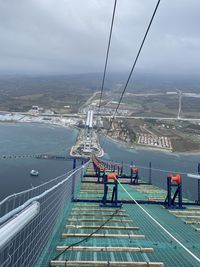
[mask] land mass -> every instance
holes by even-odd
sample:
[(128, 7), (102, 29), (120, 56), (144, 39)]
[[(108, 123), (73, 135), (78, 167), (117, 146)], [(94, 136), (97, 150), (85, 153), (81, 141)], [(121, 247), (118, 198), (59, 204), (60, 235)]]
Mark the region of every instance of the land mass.
[(134, 84), (130, 83), (129, 87), (123, 98), (123, 100), (119, 107), (114, 121), (110, 121), (116, 110), (123, 86), (124, 75), (111, 75), (106, 83), (102, 97), (101, 106), (99, 111), (99, 106), (101, 79), (101, 74), (89, 74), (83, 75), (79, 75), (52, 76), (38, 77), (19, 77), (11, 76), (0, 77), (0, 91), (1, 95), (0, 104), (0, 121), (7, 121), (30, 122), (34, 121), (38, 122), (59, 124), (64, 126), (69, 125), (80, 129), (84, 127), (84, 123), (88, 110), (94, 110), (94, 118), (97, 118), (97, 113), (101, 122), (98, 126), (98, 133), (106, 135), (118, 141), (126, 143), (128, 147), (133, 147), (138, 146), (162, 149), (174, 152), (193, 152), (200, 151), (200, 107), (199, 103), (200, 99), (200, 81), (196, 78), (180, 78), (174, 77), (174, 80), (166, 81), (166, 77), (155, 77), (147, 75), (137, 75)]

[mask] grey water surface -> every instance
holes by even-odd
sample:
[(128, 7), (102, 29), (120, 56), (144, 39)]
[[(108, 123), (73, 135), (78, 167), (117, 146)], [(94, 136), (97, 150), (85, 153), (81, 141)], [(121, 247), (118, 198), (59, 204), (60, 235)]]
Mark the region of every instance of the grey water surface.
[[(72, 169), (72, 161), (36, 159), (28, 156), (39, 154), (62, 155), (66, 156), (69, 155), (70, 147), (74, 144), (77, 135), (77, 131), (73, 129), (40, 124), (6, 123), (0, 123), (0, 158), (11, 155), (12, 159), (0, 159), (0, 200), (11, 194), (19, 192), (32, 187), (32, 186), (36, 186), (54, 178)], [(39, 170), (39, 177), (30, 176), (30, 171), (31, 169)], [(14, 154), (17, 158), (12, 158)], [(17, 157), (22, 156), (25, 158), (19, 158)]]
[[(191, 199), (198, 199), (197, 180), (192, 179), (187, 177), (187, 173), (197, 173), (197, 165), (200, 160), (200, 154), (177, 154), (159, 151), (144, 149), (128, 149), (123, 145), (107, 139), (103, 144), (103, 148), (105, 152), (104, 158), (119, 162), (123, 161), (127, 172), (129, 172), (131, 162), (139, 167), (140, 176), (148, 181), (149, 177), (149, 162), (152, 162), (152, 183), (158, 185), (166, 189), (166, 178), (168, 173), (181, 173), (183, 184), (183, 192), (185, 196)], [(72, 145), (76, 142), (77, 130), (70, 128), (66, 128), (43, 124), (19, 123), (0, 123), (0, 157), (11, 155), (31, 155), (47, 153), (47, 154), (68, 156)], [(72, 161), (35, 159), (35, 158), (24, 157), (22, 158), (0, 159), (0, 200), (11, 194), (16, 193), (40, 184), (56, 177), (72, 169)], [(30, 176), (30, 170), (35, 169), (39, 171), (39, 177), (34, 177)]]
[(174, 153), (157, 150), (137, 148), (135, 149), (129, 149), (124, 145), (113, 141), (107, 138), (106, 141), (102, 141), (105, 153), (104, 158), (110, 160), (126, 163), (125, 168), (128, 173), (132, 163), (138, 167), (140, 176), (149, 182), (149, 162), (151, 162), (152, 167), (151, 178), (153, 184), (158, 185), (165, 189), (166, 189), (167, 185), (167, 175), (170, 173), (174, 174), (179, 173), (181, 174), (183, 185), (183, 195), (188, 198), (192, 200), (198, 200), (198, 184), (196, 179), (188, 178), (187, 173), (197, 173), (197, 166), (200, 161), (200, 153)]

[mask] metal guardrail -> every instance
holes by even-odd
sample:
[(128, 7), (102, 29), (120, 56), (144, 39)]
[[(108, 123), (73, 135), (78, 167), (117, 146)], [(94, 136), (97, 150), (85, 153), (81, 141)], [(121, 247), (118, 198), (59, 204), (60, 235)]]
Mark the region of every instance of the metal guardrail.
[[(1, 241), (0, 254), (0, 267), (23, 267), (34, 266), (39, 256), (47, 244), (51, 239), (53, 233), (57, 231), (63, 219), (64, 212), (66, 212), (72, 201), (76, 197), (84, 171), (88, 164), (88, 161), (87, 163), (78, 168), (56, 178), (39, 186), (8, 197), (4, 200), (0, 202), (0, 210), (1, 214), (0, 223), (0, 237)], [(9, 232), (9, 226), (13, 233), (9, 238), (5, 236), (5, 231)], [(27, 214), (30, 214), (32, 220), (29, 220)], [(23, 227), (18, 225), (23, 223)], [(36, 203), (34, 210), (34, 203)]]
[(25, 190), (21, 192), (13, 194), (7, 197), (0, 202), (0, 217), (2, 217), (6, 214), (7, 214), (12, 210), (13, 210), (24, 203), (25, 202), (29, 199), (34, 197), (34, 196), (38, 195), (48, 189), (52, 187), (61, 181), (66, 177), (70, 175), (74, 170), (72, 170), (68, 172), (54, 178), (49, 181), (35, 187), (33, 187), (27, 190)]

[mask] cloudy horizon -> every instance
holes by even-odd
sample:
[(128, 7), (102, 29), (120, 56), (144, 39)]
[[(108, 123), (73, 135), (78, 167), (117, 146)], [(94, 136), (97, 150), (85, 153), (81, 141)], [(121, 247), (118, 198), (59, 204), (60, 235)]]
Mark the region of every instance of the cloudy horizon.
[[(102, 72), (104, 64), (114, 0), (22, 0), (18, 1), (8, 0), (0, 0), (0, 34), (1, 38), (0, 49), (0, 74), (47, 74), (82, 73)], [(200, 64), (200, 37), (198, 29), (200, 22), (199, 12), (200, 8), (200, 0), (161, 0), (160, 6), (153, 23), (137, 65), (137, 70), (152, 73), (187, 73), (195, 74), (199, 72)], [(145, 31), (156, 4), (157, 0), (118, 0), (108, 67), (109, 72), (129, 71), (140, 44)]]

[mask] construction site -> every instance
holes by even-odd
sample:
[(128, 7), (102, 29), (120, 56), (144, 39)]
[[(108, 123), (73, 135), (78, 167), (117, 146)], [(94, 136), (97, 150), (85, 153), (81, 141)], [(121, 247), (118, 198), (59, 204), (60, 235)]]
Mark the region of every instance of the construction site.
[(125, 175), (122, 165), (104, 161), (99, 159), (93, 159), (86, 168), (74, 195), (73, 200), (69, 205), (65, 213), (61, 227), (54, 237), (47, 250), (47, 253), (42, 255), (39, 266), (44, 266), (48, 262), (50, 266), (134, 266), (141, 267), (145, 266), (158, 267), (165, 266), (169, 267), (192, 266), (196, 266), (200, 256), (199, 247), (199, 217), (200, 209), (197, 203), (182, 198), (181, 181), (180, 175), (171, 175), (167, 176), (168, 190), (162, 190), (148, 182), (143, 181), (139, 175), (138, 167), (132, 166), (129, 174)]
[(103, 150), (100, 145), (99, 142), (97, 134), (93, 129), (93, 123), (94, 125), (93, 118), (94, 114), (93, 110), (89, 110), (87, 113), (87, 118), (86, 120), (84, 129), (80, 129), (79, 132), (76, 143), (72, 148), (70, 154), (71, 156), (76, 157), (90, 157), (90, 155), (94, 153), (95, 155), (100, 157), (104, 154)]

